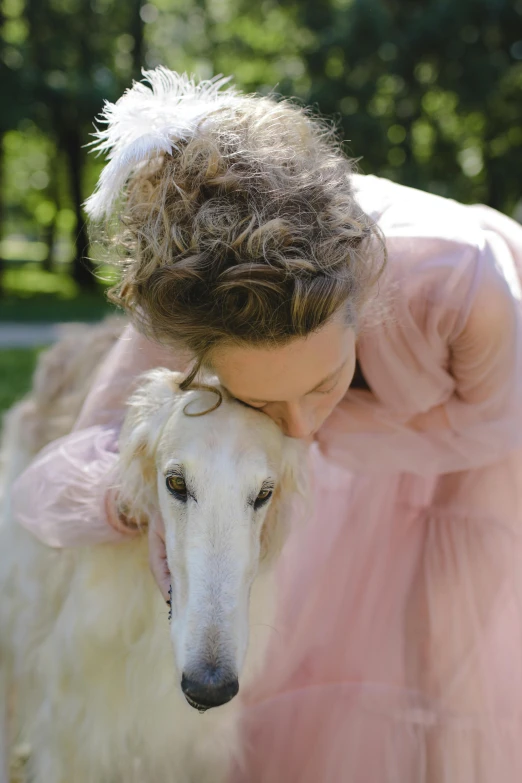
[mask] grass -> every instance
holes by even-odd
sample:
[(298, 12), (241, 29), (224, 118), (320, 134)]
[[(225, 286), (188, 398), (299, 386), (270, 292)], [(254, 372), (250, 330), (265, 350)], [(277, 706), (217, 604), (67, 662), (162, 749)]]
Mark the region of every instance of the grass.
[[(0, 324), (7, 322), (27, 323), (80, 321), (85, 322), (96, 321), (116, 310), (107, 302), (105, 294), (110, 278), (109, 272), (100, 267), (100, 281), (97, 290), (93, 292), (82, 291), (64, 268), (49, 272), (42, 270), (38, 263), (27, 262), (14, 268), (6, 268), (2, 276), (3, 293), (0, 297)], [(29, 390), (32, 376), (38, 354), (42, 347), (27, 349), (0, 349), (0, 413), (4, 411)]]
[(31, 348), (29, 349), (12, 349), (0, 350), (0, 414), (26, 393), (30, 389), (31, 380), (37, 357), (42, 348)]
[[(64, 268), (49, 272), (43, 270), (37, 262), (27, 262), (12, 268), (6, 268), (2, 276), (3, 294), (0, 298), (0, 322), (37, 323), (41, 322), (96, 321), (116, 310), (108, 304), (105, 295), (107, 285), (111, 282), (110, 271), (100, 267), (98, 289), (93, 292), (82, 292)], [(39, 347), (30, 349), (0, 349), (0, 413), (5, 410), (30, 389), (32, 375), (38, 354), (43, 349)]]

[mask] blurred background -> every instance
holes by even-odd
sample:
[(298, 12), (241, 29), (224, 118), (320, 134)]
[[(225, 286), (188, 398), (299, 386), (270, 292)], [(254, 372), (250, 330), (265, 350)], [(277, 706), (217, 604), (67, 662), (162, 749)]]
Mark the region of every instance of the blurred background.
[(522, 221), (522, 0), (260, 0), (125, 0), (0, 0), (0, 411), (26, 389), (39, 347), (54, 337), (54, 323), (69, 320), (95, 320), (109, 309), (103, 296), (111, 276), (102, 265), (93, 276), (82, 202), (92, 191), (103, 163), (85, 149), (104, 99), (115, 101), (142, 71), (160, 64), (207, 79), (216, 73), (232, 74), (242, 90), (290, 94), (340, 123), (348, 154), (359, 159), (360, 170), (469, 203), (482, 202)]

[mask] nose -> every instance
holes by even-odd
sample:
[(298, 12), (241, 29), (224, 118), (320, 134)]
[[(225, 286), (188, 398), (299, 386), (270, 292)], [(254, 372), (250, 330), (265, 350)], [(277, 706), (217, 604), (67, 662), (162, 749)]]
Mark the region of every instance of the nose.
[(238, 678), (225, 668), (208, 666), (200, 671), (182, 674), (181, 687), (187, 701), (192, 707), (201, 711), (220, 706), (228, 702), (237, 695), (239, 688)]
[(285, 435), (295, 438), (304, 438), (308, 437), (314, 432), (315, 424), (313, 412), (299, 405), (286, 405), (284, 409), (280, 411), (279, 419), (278, 423)]

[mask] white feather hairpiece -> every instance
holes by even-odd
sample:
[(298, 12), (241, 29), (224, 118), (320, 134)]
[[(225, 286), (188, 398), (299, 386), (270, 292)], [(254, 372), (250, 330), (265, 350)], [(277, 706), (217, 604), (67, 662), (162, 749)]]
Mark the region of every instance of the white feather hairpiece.
[[(197, 83), (185, 73), (181, 74), (160, 66), (152, 70), (141, 70), (145, 80), (134, 83), (114, 104), (106, 100), (97, 122), (107, 124), (103, 130), (96, 128), (95, 141), (85, 146), (92, 146), (91, 152), (107, 152), (108, 163), (103, 170), (93, 193), (84, 204), (86, 212), (94, 221), (109, 215), (129, 176), (139, 164), (163, 152), (173, 152), (179, 142), (194, 136), (201, 119), (217, 109), (233, 103), (238, 94), (235, 88), (221, 89), (232, 77), (219, 76)], [(151, 87), (145, 85), (142, 81), (148, 81)]]

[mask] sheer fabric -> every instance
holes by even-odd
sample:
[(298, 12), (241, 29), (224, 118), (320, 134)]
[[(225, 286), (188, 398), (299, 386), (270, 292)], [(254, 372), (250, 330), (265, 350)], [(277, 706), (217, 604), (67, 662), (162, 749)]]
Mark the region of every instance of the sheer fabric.
[[(383, 318), (364, 324), (358, 343), (358, 362), (371, 390), (351, 389), (320, 430), (312, 449), (314, 511), (308, 520), (295, 520), (279, 569), (280, 600), (264, 674), (243, 699), (243, 759), (233, 774), (234, 783), (492, 783), (517, 783), (522, 777), (522, 365), (520, 290), (522, 266), (522, 227), (485, 205), (467, 206), (371, 176), (356, 177), (361, 206), (378, 221), (386, 237), (390, 260), (378, 294), (387, 304)], [(139, 371), (161, 365), (180, 369), (182, 360), (143, 340), (130, 325), (101, 368), (73, 433), (47, 447), (20, 476), (12, 492), (17, 519), (48, 545), (69, 546), (116, 540), (117, 534), (104, 523), (100, 501), (116, 457), (116, 442), (124, 401)]]

